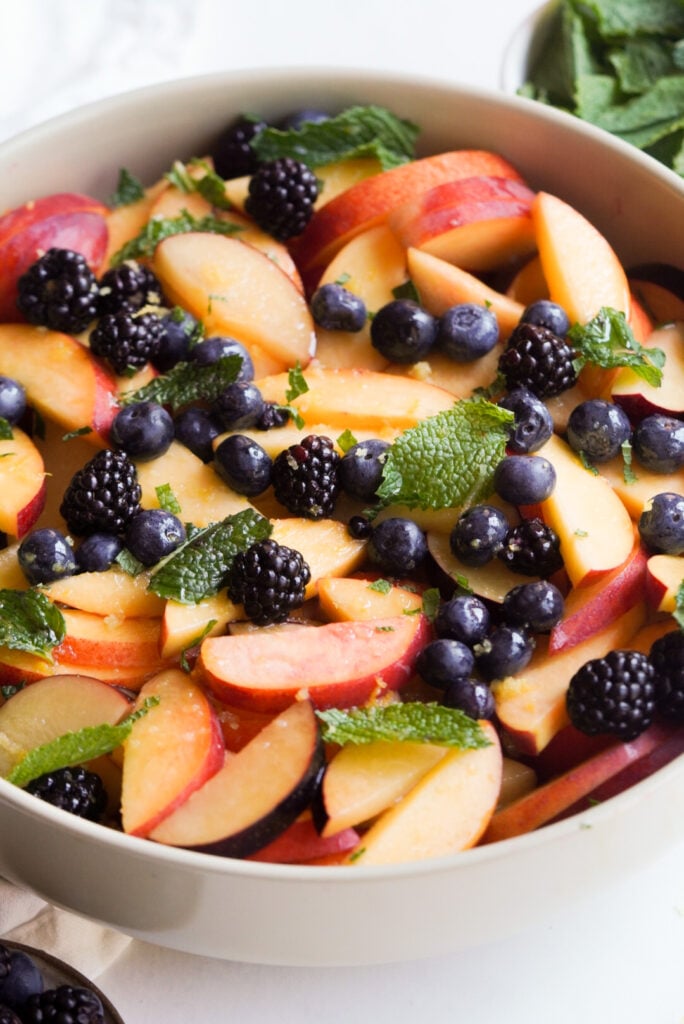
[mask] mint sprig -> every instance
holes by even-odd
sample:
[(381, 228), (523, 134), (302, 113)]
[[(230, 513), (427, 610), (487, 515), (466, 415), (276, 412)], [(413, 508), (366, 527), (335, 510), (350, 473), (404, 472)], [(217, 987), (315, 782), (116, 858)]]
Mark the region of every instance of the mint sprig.
[(587, 362), (604, 369), (628, 367), (653, 387), (659, 387), (662, 380), (662, 368), (665, 362), (665, 355), (660, 349), (643, 347), (634, 336), (623, 312), (607, 307), (603, 307), (587, 324), (574, 324), (568, 333), (568, 338), (577, 355), (573, 362), (576, 372), (580, 372)]
[(251, 509), (247, 509), (197, 532), (168, 558), (152, 574), (148, 588), (159, 596), (186, 604), (195, 604), (207, 597), (215, 595), (224, 586), (235, 555), (251, 546), (255, 542), (268, 537), (272, 529), (270, 521)]
[(376, 494), (384, 505), (396, 503), (423, 509), (462, 508), (476, 503), (491, 494), (494, 469), (504, 456), (513, 417), (511, 412), (480, 398), (458, 400), (452, 408), (422, 421), (399, 436), (388, 449), (383, 471), (383, 478)]
[(162, 405), (169, 405), (174, 412), (186, 405), (199, 400), (210, 402), (214, 401), (228, 385), (235, 381), (242, 365), (242, 357), (235, 355), (221, 357), (215, 364), (203, 365), (192, 361), (179, 363), (166, 373), (154, 378), (140, 388), (124, 392), (119, 403), (125, 406), (134, 403), (152, 401)]
[(108, 200), (108, 205), (113, 208), (129, 205), (145, 197), (145, 190), (141, 181), (131, 172), (125, 168), (120, 168), (117, 185), (115, 190)]
[(332, 709), (315, 712), (322, 724), (323, 742), (344, 745), (349, 743), (364, 744), (379, 741), (395, 742), (402, 741), (433, 744), (466, 750), (489, 746), (490, 742), (479, 724), (462, 711), (435, 703), (407, 702), (346, 709)]
[(207, 232), (230, 236), (242, 230), (241, 226), (226, 220), (222, 220), (211, 215), (197, 218), (184, 209), (178, 216), (171, 218), (151, 218), (139, 233), (123, 245), (111, 258), (111, 265), (117, 265), (128, 260), (137, 260), (143, 258), (152, 258), (157, 247), (164, 239), (179, 234), (191, 232)]
[[(167, 180), (185, 194), (197, 193), (207, 200), (211, 205), (219, 209), (227, 210), (232, 209), (233, 205), (225, 193), (225, 181), (204, 161), (195, 158), (187, 166), (180, 161), (176, 161), (171, 169), (166, 175)], [(190, 172), (192, 168), (198, 168), (205, 172), (201, 175), (194, 175)]]
[(38, 591), (26, 590), (1, 589), (0, 594), (0, 645), (16, 650), (20, 650), (37, 656), (48, 662), (52, 662), (52, 650), (62, 642), (66, 635), (66, 627), (64, 619), (58, 608), (44, 595)]
[(291, 157), (315, 168), (340, 160), (362, 157), (376, 157), (385, 171), (413, 159), (419, 128), (411, 122), (399, 118), (383, 107), (371, 105), (350, 107), (341, 113), (320, 123), (306, 122), (301, 128), (284, 131), (269, 127), (262, 129), (250, 143), (260, 161), (267, 161), (283, 157)]

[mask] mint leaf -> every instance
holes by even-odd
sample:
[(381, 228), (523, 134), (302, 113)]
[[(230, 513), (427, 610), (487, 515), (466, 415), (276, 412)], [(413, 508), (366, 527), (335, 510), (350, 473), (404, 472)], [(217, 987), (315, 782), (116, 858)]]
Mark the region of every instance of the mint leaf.
[(66, 627), (63, 616), (57, 607), (44, 594), (31, 590), (22, 591), (9, 589), (0, 589), (0, 645), (33, 654), (47, 661), (52, 661), (51, 651), (65, 639)]
[(568, 339), (578, 354), (574, 362), (577, 372), (588, 362), (605, 369), (628, 367), (651, 386), (658, 387), (662, 380), (662, 368), (665, 362), (665, 355), (660, 349), (643, 347), (635, 338), (623, 312), (604, 306), (587, 324), (574, 324), (568, 333)]
[[(225, 194), (225, 181), (203, 160), (192, 160), (188, 166), (177, 160), (166, 177), (174, 186), (186, 194), (198, 193), (216, 208), (227, 210), (232, 209), (233, 205)], [(188, 168), (199, 168), (205, 172), (201, 175), (193, 175)]]
[(64, 434), (61, 439), (64, 442), (68, 441), (81, 436), (85, 436), (92, 432), (92, 428), (89, 426), (84, 426), (79, 428), (78, 428)]
[(262, 129), (250, 143), (259, 160), (266, 161), (284, 157), (291, 157), (313, 168), (341, 160), (362, 157), (376, 157), (385, 171), (414, 159), (418, 127), (407, 120), (402, 120), (383, 107), (372, 105), (352, 107), (320, 123), (305, 123), (300, 129), (284, 131), (269, 127)]
[(120, 168), (116, 191), (108, 198), (108, 205), (113, 208), (129, 205), (145, 197), (145, 190), (141, 181), (126, 168)]
[(395, 299), (403, 299), (413, 301), (420, 305), (420, 295), (416, 286), (412, 280), (408, 280), (392, 289), (392, 293)]
[(126, 574), (134, 577), (139, 575), (145, 570), (146, 566), (135, 557), (130, 550), (124, 547), (115, 558), (116, 563)]
[(155, 492), (161, 509), (175, 516), (180, 515), (182, 511), (181, 507), (170, 485), (167, 483), (155, 487)]
[(673, 616), (681, 629), (684, 630), (684, 578), (678, 588), (675, 598), (675, 609), (673, 613)]
[(231, 236), (243, 229), (237, 224), (208, 215), (197, 219), (185, 209), (175, 218), (151, 218), (137, 236), (125, 243), (111, 258), (110, 265), (117, 265), (128, 260), (147, 259), (152, 258), (158, 244), (165, 239), (174, 235), (191, 232), (207, 232)]
[(304, 377), (301, 365), (298, 360), (295, 366), (288, 371), (288, 379), (289, 387), (285, 395), (287, 402), (291, 402), (301, 395), (309, 391), (309, 387)]
[(392, 585), (389, 580), (382, 579), (378, 579), (367, 585), (369, 590), (380, 593), (384, 595), (388, 594), (392, 589)]
[(0, 417), (0, 441), (5, 440), (12, 440), (14, 435), (13, 434), (11, 425), (8, 420), (3, 417)]
[(383, 504), (397, 503), (424, 509), (461, 508), (477, 503), (491, 493), (494, 469), (504, 456), (509, 434), (509, 427), (514, 418), (511, 412), (480, 398), (458, 400), (452, 408), (422, 421), (399, 436), (388, 449), (383, 469), (383, 478), (377, 493)]
[(84, 763), (111, 752), (121, 745), (131, 732), (132, 724), (160, 702), (157, 696), (145, 700), (142, 706), (115, 725), (105, 723), (95, 726), (84, 727), (76, 732), (67, 733), (28, 752), (6, 777), (8, 781), (22, 788), (35, 779), (48, 772)]
[(402, 741), (426, 743), (463, 749), (474, 749), (489, 746), (489, 742), (478, 722), (459, 710), (434, 703), (409, 702), (353, 708), (344, 710), (335, 708), (315, 713), (322, 723), (323, 742), (343, 745), (347, 743), (360, 744), (378, 741)]
[(431, 622), (435, 619), (441, 603), (441, 596), (438, 588), (429, 588), (422, 594), (422, 610), (425, 615)]
[(621, 451), (623, 459), (623, 478), (625, 483), (629, 485), (637, 482), (638, 478), (633, 468), (633, 461), (632, 446), (628, 439), (621, 446)]
[(209, 365), (202, 365), (192, 361), (178, 363), (169, 371), (154, 378), (139, 389), (124, 392), (120, 399), (120, 404), (125, 406), (136, 402), (151, 401), (170, 406), (173, 412), (186, 405), (199, 400), (213, 402), (224, 389), (237, 378), (242, 362), (242, 357), (235, 355), (221, 357), (216, 363)]
[(347, 428), (337, 439), (337, 443), (342, 452), (346, 453), (358, 442), (352, 431)]
[(162, 597), (187, 604), (196, 604), (204, 598), (215, 594), (226, 585), (226, 579), (236, 553), (248, 549), (254, 542), (269, 537), (272, 527), (268, 520), (253, 510), (247, 509), (201, 530), (179, 548), (152, 574), (148, 589)]

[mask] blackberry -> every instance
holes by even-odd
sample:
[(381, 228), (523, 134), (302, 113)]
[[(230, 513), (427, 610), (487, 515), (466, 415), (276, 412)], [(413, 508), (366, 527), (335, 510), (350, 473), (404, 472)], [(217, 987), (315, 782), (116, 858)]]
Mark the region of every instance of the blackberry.
[(258, 165), (258, 159), (251, 146), (252, 141), (258, 132), (267, 126), (265, 121), (252, 118), (241, 116), (229, 125), (220, 136), (214, 146), (211, 153), (216, 172), (225, 179), (230, 179), (245, 176), (253, 173)]
[(34, 262), (18, 280), (17, 306), (28, 322), (55, 330), (70, 333), (78, 333), (84, 330), (97, 314), (98, 288), (96, 279), (84, 257), (79, 253), (69, 249), (51, 248)]
[(565, 340), (543, 326), (520, 321), (509, 338), (507, 346), (499, 358), (498, 367), (505, 379), (508, 390), (524, 386), (541, 398), (547, 398), (561, 393), (575, 384), (577, 377), (573, 362), (576, 352)]
[(250, 179), (248, 196), (245, 202), (245, 210), (262, 229), (280, 241), (285, 241), (301, 233), (307, 225), (313, 213), (313, 207), (318, 194), (318, 184), (315, 175), (307, 165), (290, 157), (283, 157), (260, 165)]
[(160, 318), (154, 313), (135, 313), (124, 307), (117, 312), (106, 314), (101, 317), (90, 336), (90, 346), (93, 353), (105, 359), (119, 376), (132, 369), (140, 369), (153, 359), (159, 347), (162, 333), (162, 324)]
[(657, 709), (663, 717), (684, 722), (684, 634), (678, 628), (655, 640), (650, 650), (649, 657), (655, 672)]
[(267, 538), (252, 544), (247, 550), (236, 555), (231, 568), (228, 585), (228, 594), (232, 601), (243, 605), (247, 617), (259, 626), (284, 621), (293, 609), (301, 605), (304, 600), (306, 586), (311, 577), (310, 568), (299, 552)]
[(0, 1005), (0, 1024), (22, 1024), (22, 1021), (12, 1009), (4, 1005)]
[(27, 784), (26, 790), (43, 801), (77, 816), (93, 821), (99, 821), (105, 809), (107, 801), (107, 794), (100, 776), (80, 766), (57, 769), (42, 775)]
[(654, 667), (645, 653), (629, 650), (613, 650), (603, 657), (589, 660), (572, 676), (566, 698), (566, 705), (571, 724), (587, 735), (613, 734), (623, 741), (633, 740), (650, 725), (654, 717), (656, 688)]
[(98, 996), (90, 989), (68, 985), (62, 985), (56, 988), (47, 990), (41, 994), (32, 996), (28, 999), (22, 1011), (23, 1024), (76, 1024), (105, 1024), (104, 1008)]
[(521, 522), (508, 530), (503, 545), (498, 552), (498, 557), (513, 571), (522, 575), (546, 577), (551, 576), (563, 566), (563, 560), (560, 550), (560, 539), (553, 529), (537, 517)]
[(163, 305), (163, 297), (160, 284), (153, 272), (148, 267), (132, 259), (107, 270), (99, 282), (98, 315), (114, 313), (125, 307), (132, 311), (150, 305), (158, 306)]
[(313, 519), (331, 516), (340, 488), (337, 471), (339, 457), (331, 440), (325, 436), (308, 435), (298, 444), (292, 445), (280, 453), (273, 462), (272, 481), (276, 499), (293, 514)]
[(64, 495), (59, 512), (65, 520), (71, 533), (78, 536), (98, 532), (118, 534), (122, 532), (127, 524), (140, 509), (141, 490), (134, 465), (125, 453), (106, 448), (96, 454), (83, 468), (75, 473)]

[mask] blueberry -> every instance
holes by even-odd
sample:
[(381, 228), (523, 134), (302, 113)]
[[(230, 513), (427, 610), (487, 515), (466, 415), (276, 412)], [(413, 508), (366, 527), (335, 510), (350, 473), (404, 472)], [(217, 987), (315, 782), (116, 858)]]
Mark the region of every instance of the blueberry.
[(0, 1001), (1, 1005), (17, 1011), (21, 1010), (31, 996), (42, 994), (44, 987), (44, 980), (40, 970), (32, 958), (26, 953), (0, 944)]
[(514, 675), (529, 663), (534, 649), (534, 641), (523, 628), (504, 624), (494, 627), (485, 639), (474, 648), (477, 668), (486, 680), (501, 679)]
[(125, 406), (114, 418), (110, 431), (110, 439), (114, 448), (124, 451), (132, 458), (142, 462), (157, 458), (166, 452), (174, 438), (174, 424), (171, 416), (162, 405), (152, 401), (144, 401)]
[(348, 494), (363, 501), (369, 501), (374, 499), (382, 478), (383, 468), (389, 443), (378, 439), (370, 439), (354, 445), (345, 453), (338, 465), (338, 479), (343, 490)]
[(456, 709), (476, 720), (489, 720), (494, 717), (496, 709), (494, 697), (487, 683), (480, 680), (466, 678), (468, 679), (458, 679), (451, 683), (442, 696), (442, 705)]
[(272, 471), (272, 459), (262, 447), (246, 435), (235, 434), (226, 438), (219, 444), (214, 453), (214, 463), (217, 474), (237, 493), (247, 496), (255, 496), (264, 492), (270, 486)]
[(549, 300), (539, 300), (527, 306), (521, 317), (521, 321), (545, 327), (560, 337), (565, 337), (570, 329), (570, 320), (565, 310), (560, 305)]
[(220, 393), (212, 404), (212, 412), (225, 430), (242, 430), (256, 425), (263, 414), (265, 407), (265, 402), (259, 389), (253, 382), (243, 381), (235, 381), (230, 384)]
[(12, 424), (17, 424), (26, 411), (27, 405), (25, 389), (17, 380), (4, 376), (0, 376), (0, 417)]
[(38, 528), (25, 537), (19, 545), (17, 558), (20, 566), (30, 584), (35, 585), (49, 583), (59, 579), (71, 576), (79, 571), (72, 544), (63, 533), (54, 528)]
[(450, 534), (450, 546), (453, 554), (468, 566), (481, 566), (492, 560), (502, 547), (509, 528), (509, 523), (504, 513), (494, 506), (480, 504), (472, 507), (460, 515)]
[(458, 640), (470, 646), (481, 641), (486, 635), (490, 626), (490, 612), (485, 603), (478, 596), (468, 594), (455, 596), (441, 604), (435, 617), (434, 628), (437, 636)]
[(350, 517), (347, 526), (348, 531), (350, 536), (355, 539), (366, 540), (372, 535), (372, 526), (370, 520), (366, 517), (362, 515), (355, 515)]
[(500, 461), (494, 469), (493, 483), (496, 493), (504, 500), (515, 505), (529, 505), (544, 501), (553, 491), (556, 481), (556, 473), (552, 464), (544, 456), (532, 455), (509, 455)]
[(458, 362), (470, 362), (478, 359), (492, 350), (499, 340), (499, 326), (495, 314), (485, 306), (472, 303), (460, 303), (449, 308), (439, 319), (435, 345), (451, 359)]
[(213, 336), (198, 343), (190, 352), (191, 360), (202, 366), (214, 365), (221, 357), (237, 355), (242, 359), (242, 365), (236, 377), (240, 381), (250, 381), (254, 379), (255, 372), (253, 362), (245, 346), (237, 340), (227, 337)]
[(367, 551), (370, 560), (391, 575), (402, 576), (412, 573), (427, 557), (427, 542), (423, 530), (412, 520), (400, 517), (392, 517), (382, 521), (373, 528)]
[(634, 454), (642, 466), (656, 473), (665, 474), (673, 473), (684, 466), (684, 421), (662, 414), (653, 414), (641, 420), (634, 429), (632, 440)]
[(370, 333), (372, 346), (390, 361), (402, 364), (414, 363), (424, 359), (433, 347), (437, 331), (437, 320), (415, 302), (407, 299), (398, 299), (390, 302), (380, 308), (371, 321)]
[(468, 646), (458, 640), (445, 638), (440, 638), (429, 643), (421, 650), (416, 661), (416, 670), (425, 683), (438, 688), (444, 689), (455, 680), (469, 677), (473, 670), (475, 661), (473, 653)]
[(189, 407), (179, 414), (174, 421), (175, 438), (205, 463), (211, 462), (214, 458), (213, 441), (222, 431), (221, 426), (211, 412), (198, 407)]
[(673, 492), (662, 492), (653, 498), (649, 507), (642, 512), (638, 522), (638, 529), (641, 538), (648, 548), (655, 552), (676, 555), (684, 554), (684, 496)]
[(312, 316), (317, 325), (327, 330), (336, 330), (352, 332), (357, 332), (363, 329), (367, 319), (367, 309), (363, 300), (340, 284), (334, 283), (328, 283), (319, 287), (313, 294), (310, 305)]
[(619, 454), (622, 444), (631, 438), (631, 425), (626, 413), (618, 404), (601, 399), (589, 399), (576, 406), (570, 414), (567, 426), (567, 438), (570, 445), (576, 452), (583, 452), (592, 463), (601, 463), (609, 460)]
[(102, 572), (108, 570), (123, 548), (123, 543), (120, 538), (112, 534), (104, 533), (94, 533), (84, 539), (76, 551), (76, 560), (80, 569), (85, 572)]
[(183, 362), (189, 359), (192, 339), (201, 329), (201, 324), (194, 316), (179, 307), (175, 307), (161, 318), (161, 331), (158, 348), (151, 360), (153, 364), (160, 372), (164, 373), (171, 369), (179, 362)]
[(284, 117), (278, 124), (278, 128), (283, 131), (292, 130), (299, 130), (306, 124), (319, 124), (330, 119), (330, 115), (326, 112), (313, 108), (305, 108), (293, 112)]
[(514, 422), (510, 432), (508, 447), (510, 451), (516, 454), (530, 454), (539, 449), (553, 435), (554, 427), (552, 416), (544, 402), (530, 390), (524, 387), (513, 388), (506, 396), (499, 400), (498, 405), (514, 413)]
[(149, 509), (138, 512), (130, 522), (126, 530), (125, 543), (130, 552), (145, 566), (153, 565), (174, 551), (186, 538), (185, 528), (180, 520), (174, 515), (162, 509)]
[(502, 611), (507, 624), (525, 627), (536, 633), (547, 633), (561, 620), (564, 609), (564, 599), (559, 589), (547, 580), (540, 580), (514, 586), (505, 596), (502, 605)]

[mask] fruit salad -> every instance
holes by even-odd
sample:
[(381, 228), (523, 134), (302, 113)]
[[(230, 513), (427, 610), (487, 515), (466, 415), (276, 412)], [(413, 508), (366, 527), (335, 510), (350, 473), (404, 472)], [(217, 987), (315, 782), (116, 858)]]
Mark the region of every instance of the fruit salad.
[(184, 154), (155, 182), (140, 182), (124, 167), (108, 200), (60, 192), (33, 198), (0, 216), (0, 639), (0, 776), (66, 811), (153, 842), (225, 856), (294, 864), (359, 866), (428, 859), (517, 836), (586, 809), (633, 784), (684, 752), (684, 303), (675, 267), (624, 268), (610, 243), (584, 215), (557, 195), (534, 189), (500, 153), (462, 149), (416, 157), (417, 126), (380, 107), (353, 107), (338, 113), (302, 110), (277, 124), (240, 117), (200, 154)]

